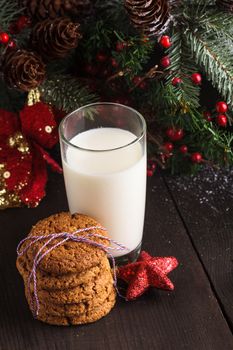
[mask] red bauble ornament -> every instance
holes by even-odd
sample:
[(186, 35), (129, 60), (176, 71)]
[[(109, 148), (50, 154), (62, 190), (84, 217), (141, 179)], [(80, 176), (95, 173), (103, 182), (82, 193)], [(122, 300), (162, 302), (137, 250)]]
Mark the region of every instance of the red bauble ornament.
[(211, 113), (208, 111), (207, 111), (203, 112), (203, 114), (204, 118), (208, 121), (209, 121), (213, 120), (211, 118)]
[(163, 145), (164, 149), (169, 152), (173, 152), (172, 151), (174, 147), (173, 143), (169, 142), (165, 142)]
[(191, 78), (192, 82), (196, 85), (200, 85), (202, 81), (202, 77), (201, 74), (197, 73), (193, 73), (191, 76)]
[(185, 145), (181, 145), (179, 149), (182, 154), (186, 154), (188, 151), (188, 147)]
[(108, 57), (105, 53), (101, 52), (99, 52), (98, 54), (97, 52), (96, 59), (97, 61), (102, 63), (106, 61), (108, 58)]
[(178, 86), (180, 83), (181, 85), (182, 79), (178, 77), (174, 77), (172, 80), (172, 85), (174, 86)]
[(146, 251), (142, 251), (137, 261), (118, 268), (118, 277), (129, 283), (126, 295), (127, 300), (135, 299), (143, 294), (150, 286), (155, 287), (161, 289), (169, 290), (173, 290), (174, 286), (170, 279), (166, 275), (178, 266), (178, 260), (174, 257), (154, 257), (150, 256)]
[(202, 161), (202, 154), (198, 152), (196, 152), (191, 155), (191, 159), (193, 163), (201, 163)]
[(3, 33), (0, 33), (0, 43), (5, 44), (7, 44), (8, 43), (10, 39), (9, 35), (5, 32), (1, 32)]
[(226, 127), (227, 125), (227, 119), (226, 115), (222, 114), (219, 114), (217, 117), (217, 124), (222, 127)]
[(168, 56), (164, 56), (160, 61), (161, 66), (165, 68), (170, 66), (171, 62), (170, 57)]
[(124, 49), (127, 45), (127, 43), (119, 41), (116, 43), (116, 48), (115, 46), (116, 51), (120, 52), (120, 51), (124, 50)]
[(218, 113), (223, 113), (227, 112), (228, 108), (227, 104), (223, 101), (219, 101), (221, 102), (217, 102), (216, 105), (216, 109)]
[(162, 47), (167, 48), (168, 48), (172, 45), (170, 39), (170, 37), (168, 36), (162, 36), (160, 39), (159, 43), (160, 43)]
[(179, 129), (172, 128), (168, 128), (166, 131), (166, 135), (170, 138), (170, 140), (174, 141), (178, 141), (182, 139), (184, 135), (184, 133), (183, 129), (179, 128)]
[(114, 68), (118, 67), (118, 63), (115, 58), (111, 58), (111, 64), (113, 68), (114, 66)]

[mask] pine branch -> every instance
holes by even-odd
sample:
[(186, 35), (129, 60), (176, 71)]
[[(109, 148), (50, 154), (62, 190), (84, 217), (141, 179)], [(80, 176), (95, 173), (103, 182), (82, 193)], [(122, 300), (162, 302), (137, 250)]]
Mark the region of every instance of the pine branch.
[(226, 102), (229, 106), (233, 107), (233, 61), (232, 50), (231, 46), (229, 47), (228, 41), (224, 40), (224, 36), (222, 39), (218, 37), (213, 38), (212, 33), (207, 36), (200, 33), (195, 33), (187, 29), (186, 33), (186, 41), (188, 45), (197, 64), (199, 64), (204, 70), (207, 77), (212, 83), (213, 85), (219, 92), (224, 98)]
[(8, 31), (10, 23), (21, 13), (22, 13), (24, 9), (23, 8), (19, 8), (18, 3), (17, 1), (13, 0), (3, 0), (1, 1), (0, 12), (0, 30), (6, 32), (4, 31)]
[(129, 83), (133, 76), (140, 74), (139, 73), (142, 71), (149, 60), (154, 49), (154, 41), (143, 41), (144, 39), (143, 37), (138, 35), (134, 36), (127, 36), (121, 32), (117, 31), (114, 31), (115, 37), (118, 41), (125, 43), (125, 47), (122, 51), (118, 52), (114, 50), (112, 52), (112, 57), (117, 61), (118, 65), (122, 71), (126, 72), (125, 76), (129, 76)]
[(15, 89), (11, 88), (8, 87), (5, 82), (1, 77), (0, 79), (0, 108), (3, 109), (14, 112), (18, 112), (24, 106), (26, 99), (26, 94), (19, 91)]
[(51, 104), (60, 110), (62, 110), (68, 113), (80, 107), (97, 101), (97, 97), (94, 93), (90, 93), (86, 87), (84, 86), (76, 79), (66, 75), (64, 76), (62, 75), (54, 76), (49, 77), (39, 88), (43, 101), (47, 103)]
[(191, 75), (196, 72), (198, 72), (198, 68), (194, 62), (192, 57), (190, 54), (189, 48), (185, 40), (185, 35), (183, 32), (183, 26), (176, 26), (171, 37), (172, 45), (167, 51), (171, 61), (171, 65), (167, 69), (167, 84), (171, 85), (172, 78), (177, 77), (181, 78), (183, 82), (179, 87), (173, 87), (173, 92), (177, 99), (177, 103), (183, 105), (191, 106), (195, 108), (199, 107), (199, 101), (200, 87), (192, 83), (191, 79)]

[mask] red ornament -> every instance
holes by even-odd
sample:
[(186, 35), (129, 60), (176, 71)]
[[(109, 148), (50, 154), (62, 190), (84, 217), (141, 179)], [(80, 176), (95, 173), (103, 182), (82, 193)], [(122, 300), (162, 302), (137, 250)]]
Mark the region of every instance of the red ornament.
[(25, 106), (20, 112), (20, 117), (22, 125), (22, 129), (23, 133), (44, 147), (49, 148), (53, 147), (58, 141), (57, 124), (54, 117), (52, 110), (49, 106), (41, 102), (40, 102), (30, 106)]
[[(24, 204), (30, 207), (36, 206), (45, 194), (45, 188), (47, 180), (47, 175), (46, 162), (56, 171), (61, 172), (61, 168), (49, 155), (42, 147), (51, 147), (58, 139), (56, 127), (52, 130), (50, 128), (46, 128), (48, 135), (44, 137), (39, 129), (43, 125), (48, 123), (54, 123), (52, 112), (47, 113), (51, 108), (41, 103), (39, 103), (31, 107), (27, 106), (20, 112), (20, 120), (16, 114), (8, 112), (4, 110), (0, 110), (0, 150), (0, 162), (3, 166), (4, 171), (0, 175), (0, 181), (3, 185), (7, 195), (14, 197), (16, 202), (8, 202), (7, 207)], [(4, 207), (5, 203), (0, 203), (0, 207)], [(22, 125), (19, 124), (21, 119)]]
[(114, 66), (114, 68), (118, 67), (118, 63), (115, 58), (111, 58), (111, 64), (113, 68)]
[(206, 120), (210, 122), (212, 120), (211, 117), (211, 113), (209, 111), (205, 111), (204, 113), (203, 111), (203, 115)]
[(150, 256), (146, 251), (142, 251), (137, 261), (118, 268), (118, 277), (124, 280), (129, 284), (126, 295), (127, 300), (135, 299), (140, 296), (151, 286), (161, 289), (169, 290), (173, 290), (174, 286), (170, 279), (166, 275), (178, 266), (178, 260), (174, 257), (154, 257)]
[(227, 104), (223, 101), (219, 101), (221, 102), (217, 102), (216, 107), (217, 112), (219, 113), (223, 113), (227, 112), (228, 108)]
[(101, 52), (99, 52), (98, 54), (97, 52), (96, 59), (97, 61), (102, 63), (106, 61), (108, 58), (108, 57), (105, 53)]
[(167, 48), (168, 48), (172, 45), (170, 39), (170, 37), (168, 36), (162, 36), (159, 42), (160, 43), (162, 47)]
[(9, 35), (5, 32), (1, 32), (3, 33), (0, 33), (0, 43), (7, 44), (8, 43), (10, 39)]
[(182, 139), (184, 135), (184, 133), (183, 129), (179, 128), (179, 129), (172, 128), (168, 128), (166, 131), (166, 135), (170, 138), (170, 140), (174, 141), (178, 141)]
[(166, 144), (165, 142), (163, 146), (166, 151), (171, 152), (172, 152), (172, 151), (174, 147), (173, 143), (169, 142), (166, 142)]
[(182, 79), (178, 77), (174, 77), (172, 80), (172, 85), (174, 86), (178, 86), (180, 83), (181, 85)]
[(116, 43), (116, 47), (115, 48), (117, 52), (119, 52), (123, 50), (124, 50), (127, 45), (127, 43), (125, 42), (119, 41)]
[(181, 145), (179, 149), (182, 154), (186, 154), (188, 151), (188, 147), (185, 145)]
[(191, 159), (193, 163), (201, 163), (202, 161), (202, 154), (198, 152), (196, 152), (191, 155)]
[(171, 62), (170, 57), (168, 56), (164, 56), (160, 61), (161, 66), (163, 66), (165, 68), (170, 66)]
[(222, 127), (226, 127), (227, 125), (227, 119), (226, 115), (222, 114), (219, 114), (217, 117), (217, 124)]
[(196, 85), (200, 85), (202, 81), (202, 77), (201, 74), (197, 73), (193, 73), (191, 76), (191, 78), (192, 82)]

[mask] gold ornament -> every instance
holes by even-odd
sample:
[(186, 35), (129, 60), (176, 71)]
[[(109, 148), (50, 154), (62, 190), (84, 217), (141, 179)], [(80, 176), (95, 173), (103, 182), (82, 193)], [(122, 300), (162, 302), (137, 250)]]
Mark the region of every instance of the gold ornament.
[(28, 143), (24, 137), (21, 132), (17, 131), (13, 136), (9, 137), (8, 141), (8, 145), (12, 148), (17, 148), (18, 151), (24, 154), (29, 154), (30, 152), (29, 144)]
[(0, 209), (5, 209), (11, 207), (9, 208), (15, 207), (19, 207), (23, 204), (22, 203), (20, 199), (16, 193), (7, 191), (5, 180), (5, 179), (9, 178), (10, 172), (5, 170), (5, 168), (4, 164), (0, 164)]
[(27, 105), (30, 106), (31, 106), (39, 102), (40, 102), (40, 92), (38, 88), (35, 89), (31, 90), (30, 90), (28, 94), (27, 101)]

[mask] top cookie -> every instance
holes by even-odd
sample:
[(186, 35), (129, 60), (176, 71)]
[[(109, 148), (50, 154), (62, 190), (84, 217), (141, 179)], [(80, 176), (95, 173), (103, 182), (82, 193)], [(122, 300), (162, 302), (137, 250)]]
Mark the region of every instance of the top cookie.
[[(79, 273), (84, 270), (92, 267), (98, 265), (106, 254), (103, 250), (90, 244), (77, 242), (69, 240), (68, 241), (54, 249), (49, 253), (40, 261), (39, 266), (41, 270), (55, 275), (59, 275), (69, 273)], [(39, 221), (35, 226), (33, 226), (28, 236), (37, 236), (44, 235), (48, 236), (54, 233), (67, 232), (72, 233), (79, 229), (95, 226), (102, 226), (97, 221), (90, 217), (82, 214), (71, 214), (67, 212), (61, 212)], [(44, 240), (40, 240), (32, 245), (26, 252), (26, 257), (32, 261), (38, 251), (46, 241)], [(94, 229), (87, 232), (79, 233), (79, 235), (86, 236), (90, 233), (99, 234), (103, 236), (107, 236), (106, 231), (99, 229)], [(90, 237), (90, 239), (98, 243), (108, 246), (109, 242), (103, 239), (95, 237)], [(48, 245), (46, 249), (50, 247), (61, 239), (52, 240), (52, 244)], [(26, 241), (21, 248), (22, 249), (31, 242), (30, 241)]]

